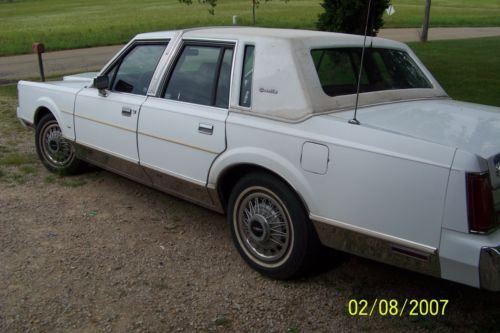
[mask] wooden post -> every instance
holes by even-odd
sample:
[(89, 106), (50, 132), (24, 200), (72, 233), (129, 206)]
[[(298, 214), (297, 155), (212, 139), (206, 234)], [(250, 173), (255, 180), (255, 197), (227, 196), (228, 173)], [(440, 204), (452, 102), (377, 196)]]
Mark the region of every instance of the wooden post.
[(44, 70), (43, 66), (42, 55), (45, 51), (44, 45), (45, 44), (36, 42), (32, 44), (32, 48), (33, 52), (37, 54), (41, 81), (44, 82), (45, 80)]
[(421, 30), (420, 34), (420, 38), (421, 42), (427, 42), (428, 38), (428, 33), (430, 17), (431, 0), (426, 0), (426, 1), (423, 24)]

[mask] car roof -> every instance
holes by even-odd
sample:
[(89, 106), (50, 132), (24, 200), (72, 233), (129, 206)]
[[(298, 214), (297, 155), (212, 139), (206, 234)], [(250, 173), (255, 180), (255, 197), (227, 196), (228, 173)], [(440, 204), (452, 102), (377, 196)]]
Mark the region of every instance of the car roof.
[[(171, 39), (180, 34), (185, 38), (201, 39), (206, 38), (228, 40), (265, 40), (276, 39), (293, 42), (296, 41), (306, 41), (311, 46), (331, 45), (335, 44), (350, 45), (362, 45), (364, 36), (348, 34), (310, 30), (268, 28), (237, 26), (224, 26), (222, 27), (207, 27), (193, 28), (181, 30), (163, 31), (144, 33), (137, 35), (134, 39)], [(393, 47), (404, 48), (402, 43), (381, 38), (375, 37), (367, 37), (367, 44), (377, 41), (385, 46), (391, 45)]]

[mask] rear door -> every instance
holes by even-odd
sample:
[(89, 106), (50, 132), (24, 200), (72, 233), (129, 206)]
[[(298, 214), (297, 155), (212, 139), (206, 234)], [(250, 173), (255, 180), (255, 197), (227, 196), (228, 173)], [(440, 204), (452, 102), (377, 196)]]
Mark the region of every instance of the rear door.
[(149, 97), (142, 107), (138, 128), (138, 143), (141, 165), (145, 167), (155, 186), (164, 189), (202, 204), (207, 199), (206, 184), (208, 172), (213, 161), (226, 148), (225, 131), (225, 121), (227, 117), (234, 49), (234, 44), (228, 43), (184, 41), (169, 71), (166, 75), (165, 82), (156, 97)]

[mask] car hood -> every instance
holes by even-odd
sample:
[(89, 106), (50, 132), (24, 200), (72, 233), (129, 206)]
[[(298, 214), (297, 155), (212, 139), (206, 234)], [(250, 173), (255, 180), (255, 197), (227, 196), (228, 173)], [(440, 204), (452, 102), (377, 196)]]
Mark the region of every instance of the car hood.
[(70, 82), (79, 82), (90, 83), (92, 82), (94, 78), (98, 76), (99, 72), (84, 72), (86, 73), (82, 73), (71, 75), (65, 76), (63, 77), (63, 81)]
[[(447, 99), (439, 100), (413, 101), (359, 108), (357, 118), (363, 126), (369, 126), (453, 147), (476, 154), (487, 159), (500, 152), (500, 108), (476, 104), (455, 101)], [(349, 120), (353, 117), (353, 111), (333, 114)]]

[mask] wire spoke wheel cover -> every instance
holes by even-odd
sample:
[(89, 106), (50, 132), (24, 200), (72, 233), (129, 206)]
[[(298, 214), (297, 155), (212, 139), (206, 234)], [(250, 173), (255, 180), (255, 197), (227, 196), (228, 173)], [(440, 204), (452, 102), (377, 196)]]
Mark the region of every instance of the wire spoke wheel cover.
[(40, 133), (40, 146), (43, 157), (49, 164), (56, 168), (63, 168), (69, 165), (73, 161), (75, 154), (72, 144), (63, 138), (61, 130), (55, 119), (54, 121), (49, 122), (45, 125)]
[(233, 212), (233, 218), (234, 228), (237, 239), (243, 250), (252, 260), (265, 267), (276, 267), (286, 262), (293, 247), (294, 237), (294, 230), (290, 215), (285, 205), (279, 197), (271, 191), (263, 187), (254, 186), (246, 189), (240, 193), (235, 203), (235, 208)]
[(43, 164), (49, 171), (64, 175), (69, 175), (78, 173), (80, 169), (83, 165), (77, 157), (76, 151), (72, 142), (64, 138), (60, 127), (55, 118), (50, 114), (45, 114), (36, 125), (35, 142), (36, 150), (39, 157)]

